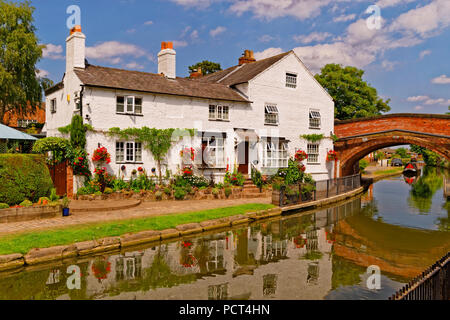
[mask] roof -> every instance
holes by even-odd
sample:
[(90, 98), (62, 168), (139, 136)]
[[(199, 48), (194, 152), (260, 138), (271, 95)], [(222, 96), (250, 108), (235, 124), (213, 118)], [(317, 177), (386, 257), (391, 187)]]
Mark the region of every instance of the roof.
[(45, 91), (45, 95), (48, 95), (53, 93), (63, 88), (64, 88), (64, 83), (62, 82), (60, 82), (55, 85), (51, 87), (46, 90)]
[(0, 124), (0, 139), (17, 140), (39, 140), (34, 137), (30, 135), (24, 133), (20, 131), (14, 129), (2, 124)]
[(169, 79), (161, 75), (157, 74), (111, 68), (89, 65), (84, 69), (75, 69), (75, 73), (84, 85), (106, 88), (127, 90), (152, 93), (192, 97), (210, 99), (243, 102), (250, 102), (235, 91), (225, 85), (216, 83), (206, 83), (184, 78)]
[(249, 81), (270, 67), (294, 51), (289, 51), (284, 53), (277, 55), (251, 63), (244, 64), (240, 66), (234, 66), (225, 70), (220, 71), (206, 76), (198, 79), (197, 81), (201, 82), (218, 83), (230, 86), (248, 82)]

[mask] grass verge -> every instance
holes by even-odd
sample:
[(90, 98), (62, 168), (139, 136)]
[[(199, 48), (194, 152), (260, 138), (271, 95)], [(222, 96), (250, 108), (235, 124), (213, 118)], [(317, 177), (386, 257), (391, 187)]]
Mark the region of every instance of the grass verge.
[(373, 172), (374, 175), (381, 175), (388, 174), (399, 173), (403, 172), (403, 167), (398, 168), (385, 170), (382, 170)]
[(53, 246), (65, 245), (88, 240), (99, 239), (107, 237), (118, 236), (128, 233), (134, 233), (146, 230), (161, 230), (173, 228), (179, 225), (190, 223), (197, 223), (209, 220), (221, 218), (263, 210), (271, 209), (275, 206), (268, 204), (245, 204), (237, 206), (221, 208), (194, 212), (165, 215), (154, 217), (126, 220), (114, 222), (100, 223), (50, 230), (30, 232), (5, 236), (0, 238), (0, 255), (4, 255), (14, 253), (20, 253), (25, 254), (34, 248), (45, 248)]

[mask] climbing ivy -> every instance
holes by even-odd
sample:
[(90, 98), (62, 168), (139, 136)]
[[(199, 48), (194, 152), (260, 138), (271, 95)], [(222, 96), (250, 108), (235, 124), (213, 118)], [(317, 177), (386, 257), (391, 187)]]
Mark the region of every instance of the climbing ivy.
[(311, 142), (317, 142), (323, 140), (325, 138), (324, 134), (304, 134), (306, 135), (301, 135), (300, 138), (304, 139)]

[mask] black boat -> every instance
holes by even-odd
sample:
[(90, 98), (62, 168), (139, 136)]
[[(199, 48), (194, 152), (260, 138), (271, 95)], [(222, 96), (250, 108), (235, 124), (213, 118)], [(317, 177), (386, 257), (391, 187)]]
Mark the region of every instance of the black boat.
[(418, 175), (420, 173), (420, 169), (418, 169), (417, 164), (413, 162), (409, 162), (405, 167), (403, 172), (405, 175), (412, 176)]

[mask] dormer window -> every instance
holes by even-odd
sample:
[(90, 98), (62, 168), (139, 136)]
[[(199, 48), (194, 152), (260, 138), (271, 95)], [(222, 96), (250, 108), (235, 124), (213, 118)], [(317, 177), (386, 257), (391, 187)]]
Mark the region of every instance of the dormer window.
[(316, 110), (310, 110), (309, 119), (309, 125), (310, 129), (320, 129), (321, 127), (321, 116), (320, 111)]
[(286, 87), (291, 88), (297, 88), (297, 74), (291, 73), (286, 73)]

